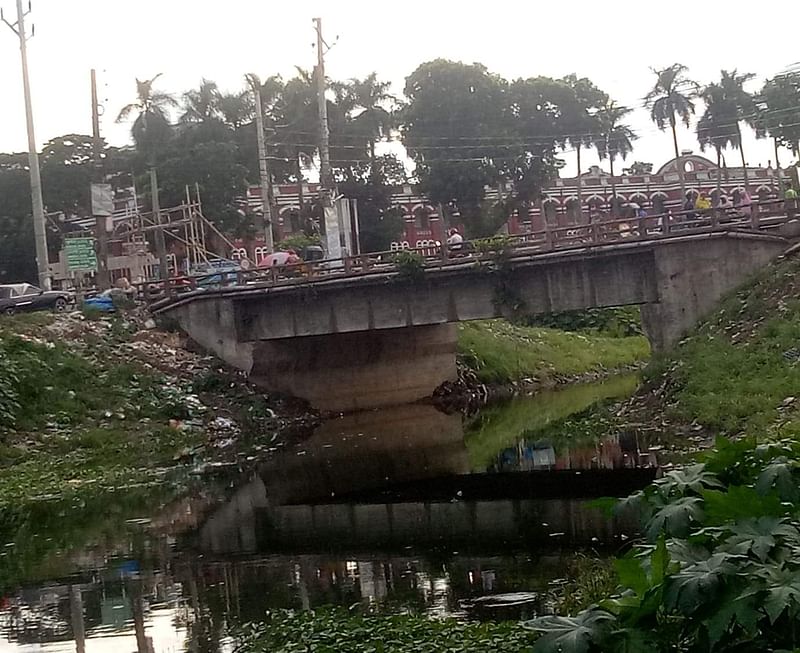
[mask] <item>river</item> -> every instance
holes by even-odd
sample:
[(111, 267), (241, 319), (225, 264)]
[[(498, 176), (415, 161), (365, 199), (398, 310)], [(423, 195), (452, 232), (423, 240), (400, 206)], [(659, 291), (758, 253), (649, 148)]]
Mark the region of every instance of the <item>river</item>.
[(27, 514), (7, 517), (0, 528), (0, 586), (9, 589), (0, 599), (0, 653), (40, 650), (88, 652), (210, 650), (227, 649), (229, 628), (260, 618), (267, 609), (367, 604), (386, 610), (486, 618), (520, 617), (547, 610), (547, 591), (562, 581), (577, 552), (599, 557), (617, 552), (636, 527), (629, 520), (609, 517), (590, 504), (593, 496), (623, 496), (649, 482), (657, 470), (655, 451), (635, 433), (598, 438), (553, 430), (552, 425), (603, 400), (632, 394), (638, 382), (636, 376), (619, 376), (600, 383), (568, 387), (487, 407), (471, 418), (441, 413), (429, 405), (416, 405), (358, 414), (324, 422), (313, 434), (271, 456), (253, 473), (181, 481), (180, 493), (136, 487), (91, 500), (50, 502)]

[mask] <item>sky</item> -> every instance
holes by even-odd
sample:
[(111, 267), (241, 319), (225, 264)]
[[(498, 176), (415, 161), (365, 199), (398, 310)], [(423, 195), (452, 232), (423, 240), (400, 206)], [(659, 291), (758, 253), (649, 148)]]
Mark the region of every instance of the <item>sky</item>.
[[(557, 77), (572, 73), (588, 77), (620, 104), (637, 108), (628, 121), (640, 137), (629, 160), (651, 161), (657, 168), (672, 156), (672, 141), (651, 123), (641, 101), (655, 79), (650, 67), (663, 68), (677, 61), (690, 67), (690, 76), (702, 84), (717, 79), (721, 68), (751, 72), (758, 75), (749, 90), (757, 90), (764, 81), (800, 59), (793, 32), (800, 23), (800, 4), (795, 0), (773, 0), (759, 19), (756, 5), (738, 0), (723, 3), (680, 0), (653, 4), (635, 0), (512, 1), (483, 3), (448, 0), (405, 0), (400, 4), (368, 0), (309, 0), (285, 3), (272, 0), (227, 0), (223, 2), (188, 0), (33, 0), (33, 12), (27, 19), (35, 24), (35, 37), (28, 42), (37, 144), (64, 133), (91, 133), (90, 68), (98, 70), (102, 134), (113, 146), (129, 143), (129, 125), (114, 122), (121, 107), (135, 98), (135, 77), (145, 79), (162, 72), (159, 88), (176, 94), (198, 85), (202, 77), (215, 80), (223, 90), (239, 90), (245, 73), (292, 75), (295, 64), (310, 69), (316, 58), (311, 18), (321, 16), (327, 42), (338, 40), (327, 55), (326, 72), (331, 79), (363, 77), (373, 71), (393, 83), (394, 93), (401, 94), (405, 77), (421, 63), (439, 57), (485, 64), (490, 70), (509, 79), (542, 75)], [(12, 31), (0, 24), (0, 151), (20, 151), (27, 147), (18, 44)], [(749, 165), (766, 164), (775, 159), (771, 143), (750, 137), (744, 141)], [(700, 151), (692, 131), (679, 133), (680, 148)], [(15, 13), (15, 0), (0, 0), (7, 18)], [(565, 177), (575, 172), (574, 154), (567, 151)], [(598, 162), (591, 155), (583, 157), (583, 168)], [(728, 162), (738, 162), (736, 152), (728, 154)], [(789, 162), (789, 152), (782, 151), (782, 163)], [(786, 37), (775, 33), (787, 25)]]

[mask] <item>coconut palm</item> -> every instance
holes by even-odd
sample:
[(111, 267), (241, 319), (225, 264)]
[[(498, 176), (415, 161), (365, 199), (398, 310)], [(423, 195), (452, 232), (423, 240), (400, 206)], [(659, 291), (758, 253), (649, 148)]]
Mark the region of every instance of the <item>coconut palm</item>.
[(698, 141), (703, 151), (708, 147), (713, 147), (717, 156), (717, 202), (721, 194), (721, 178), (720, 171), (724, 165), (722, 151), (733, 145), (737, 137), (734, 126), (737, 122), (737, 111), (735, 105), (729, 101), (724, 89), (720, 84), (712, 83), (704, 88), (701, 96), (705, 104), (705, 110), (698, 122), (696, 130)]
[(748, 190), (749, 183), (746, 159), (744, 151), (740, 124), (742, 121), (755, 128), (757, 121), (755, 117), (756, 111), (756, 102), (753, 95), (744, 90), (744, 85), (756, 76), (752, 73), (740, 73), (735, 69), (731, 71), (722, 70), (719, 85), (722, 90), (724, 101), (729, 104), (735, 115), (733, 123), (729, 125), (734, 134), (729, 145), (740, 151), (742, 162), (745, 190)]
[(224, 123), (234, 129), (238, 129), (244, 125), (252, 121), (254, 117), (255, 106), (252, 93), (248, 88), (238, 93), (231, 93), (221, 94), (217, 100), (217, 109)]
[(335, 86), (339, 110), (347, 113), (351, 120), (352, 133), (364, 138), (367, 144), (371, 169), (375, 173), (376, 157), (376, 143), (387, 137), (394, 123), (391, 111), (392, 107), (396, 102), (396, 98), (389, 93), (390, 83), (377, 80), (377, 73), (373, 72), (362, 80), (354, 78), (345, 84)]
[(560, 80), (571, 90), (560, 107), (560, 124), (569, 135), (561, 144), (563, 148), (567, 142), (575, 149), (578, 173), (577, 178), (577, 198), (579, 209), (579, 217), (582, 222), (583, 216), (582, 183), (582, 173), (581, 154), (583, 148), (595, 146), (600, 128), (598, 113), (608, 102), (608, 95), (599, 89), (588, 78), (580, 78), (572, 74)]
[(650, 109), (652, 121), (657, 125), (658, 129), (664, 131), (668, 124), (672, 132), (674, 149), (681, 187), (682, 196), (685, 196), (685, 184), (683, 167), (681, 163), (676, 130), (678, 119), (688, 128), (695, 109), (694, 100), (697, 94), (698, 84), (686, 77), (687, 67), (679, 63), (675, 63), (670, 66), (661, 70), (652, 69), (657, 78), (655, 85), (645, 97), (645, 106)]
[(186, 92), (183, 97), (184, 112), (179, 121), (184, 124), (202, 124), (220, 119), (219, 101), (221, 94), (216, 83), (203, 78), (199, 87)]
[(117, 117), (118, 123), (128, 120), (133, 113), (137, 114), (131, 128), (131, 133), (135, 143), (137, 150), (150, 157), (170, 139), (172, 130), (169, 120), (169, 110), (177, 106), (175, 98), (171, 95), (154, 89), (154, 84), (161, 75), (160, 73), (147, 80), (136, 79), (137, 100), (122, 108)]
[(621, 121), (632, 112), (631, 108), (618, 105), (610, 99), (597, 113), (597, 118), (601, 136), (595, 143), (600, 159), (608, 158), (609, 160), (612, 188), (612, 210), (615, 206), (616, 191), (614, 179), (614, 160), (620, 156), (624, 161), (633, 148), (632, 142), (639, 138), (629, 126)]

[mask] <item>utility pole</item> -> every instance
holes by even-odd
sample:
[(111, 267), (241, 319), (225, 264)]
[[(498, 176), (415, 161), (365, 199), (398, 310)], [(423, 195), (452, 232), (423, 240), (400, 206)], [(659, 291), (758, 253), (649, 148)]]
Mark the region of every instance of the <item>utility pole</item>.
[(51, 290), (51, 284), (46, 234), (46, 226), (43, 203), (38, 155), (36, 144), (27, 58), (27, 41), (33, 34), (29, 37), (26, 32), (24, 19), (31, 11), (30, 2), (27, 11), (23, 10), (22, 0), (17, 0), (17, 21), (12, 23), (5, 19), (0, 9), (0, 19), (19, 37), (26, 116), (29, 158), (30, 177), (36, 256), (39, 284), (45, 290)]
[(322, 25), (321, 18), (313, 18), (316, 34), (317, 62), (315, 70), (315, 76), (317, 88), (319, 123), (320, 183), (321, 188), (320, 197), (324, 216), (325, 236), (328, 258), (335, 259), (341, 258), (343, 253), (340, 232), (339, 218), (333, 204), (334, 187), (330, 159), (328, 117), (327, 113), (326, 86), (324, 59), (326, 44), (322, 35)]
[(168, 262), (165, 241), (164, 230), (162, 223), (160, 211), (157, 172), (154, 167), (150, 169), (150, 179), (152, 206), (153, 216), (156, 228), (155, 235), (157, 254), (159, 261), (159, 278), (164, 281), (169, 280), (169, 275)]
[(270, 179), (268, 167), (264, 127), (262, 99), (260, 85), (260, 81), (253, 77), (250, 79), (255, 96), (256, 112), (257, 143), (258, 147), (262, 210), (263, 227), (267, 252), (272, 253), (274, 249), (272, 226), (272, 214), (270, 198)]
[[(95, 210), (95, 234), (97, 246), (97, 259), (98, 263), (97, 276), (97, 285), (100, 290), (107, 290), (110, 286), (110, 280), (108, 266), (108, 246), (107, 215), (101, 215), (101, 211)], [(91, 75), (92, 119), (93, 139), (93, 181), (101, 185), (104, 181), (104, 167), (102, 157), (102, 143), (100, 135), (99, 109), (97, 91), (96, 71), (92, 68)]]
[(316, 80), (317, 87), (320, 139), (319, 147), (320, 151), (320, 180), (323, 191), (329, 193), (329, 200), (333, 190), (333, 184), (330, 161), (329, 142), (329, 133), (326, 96), (326, 87), (324, 61), (324, 48), (325, 44), (322, 34), (322, 27), (321, 18), (315, 18), (314, 21), (317, 39), (316, 43), (317, 53)]

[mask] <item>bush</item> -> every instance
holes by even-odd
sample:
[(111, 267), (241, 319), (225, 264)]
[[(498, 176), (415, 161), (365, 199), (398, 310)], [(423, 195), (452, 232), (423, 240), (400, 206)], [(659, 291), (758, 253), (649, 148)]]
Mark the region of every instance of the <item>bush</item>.
[(641, 515), (646, 541), (615, 562), (619, 585), (613, 594), (571, 617), (540, 617), (527, 624), (542, 635), (532, 650), (571, 653), (591, 651), (717, 651), (721, 652), (797, 650), (800, 621), (800, 520), (800, 441), (784, 440), (762, 445), (753, 440), (731, 442), (721, 437), (702, 463), (675, 470), (618, 505), (617, 511), (635, 510)]

